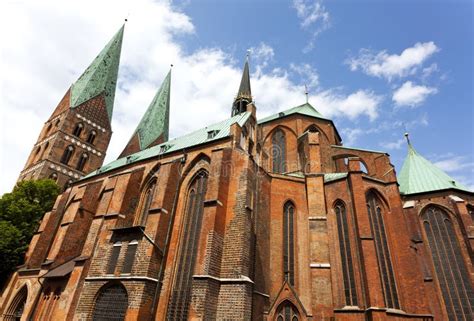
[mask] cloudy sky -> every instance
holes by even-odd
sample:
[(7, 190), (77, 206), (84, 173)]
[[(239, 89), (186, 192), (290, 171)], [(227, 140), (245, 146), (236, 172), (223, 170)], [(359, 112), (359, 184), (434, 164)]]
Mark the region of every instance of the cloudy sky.
[(473, 5), (471, 1), (388, 1), (260, 0), (206, 0), (158, 1), (146, 0), (16, 1), (6, 0), (0, 6), (2, 17), (0, 24), (0, 194), (11, 190), (42, 127), (66, 91), (127, 18), (112, 126), (114, 133), (105, 162), (117, 158), (167, 72), (170, 64), (174, 64), (172, 79), (170, 138), (227, 118), (238, 86), (246, 51), (251, 50), (252, 90), (260, 117), (304, 103), (305, 83), (309, 88), (309, 101), (324, 115), (333, 119), (341, 133), (345, 145), (387, 151), (399, 171), (406, 153), (403, 132), (408, 131), (417, 150), (455, 178), (474, 188), (473, 69)]

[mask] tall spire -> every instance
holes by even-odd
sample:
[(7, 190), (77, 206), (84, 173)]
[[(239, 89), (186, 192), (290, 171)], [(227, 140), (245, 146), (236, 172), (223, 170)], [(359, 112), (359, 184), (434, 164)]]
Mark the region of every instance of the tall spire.
[(169, 132), (170, 95), (171, 73), (171, 68), (170, 70), (142, 118), (135, 131), (125, 148), (119, 157), (124, 157), (150, 147), (168, 141)]
[(408, 133), (405, 134), (408, 146), (408, 153), (398, 177), (400, 192), (404, 195), (432, 192), (452, 189), (470, 192), (466, 187), (456, 181), (429, 161), (416, 152), (410, 141)]
[(249, 60), (249, 54), (247, 53), (246, 61), (244, 67), (243, 73), (238, 92), (233, 104), (232, 112), (232, 116), (239, 114), (246, 111), (246, 107), (248, 103), (252, 102), (251, 87), (250, 83)]
[(117, 77), (120, 59), (123, 35), (125, 25), (123, 25), (79, 78), (71, 87), (70, 107), (74, 108), (94, 97), (102, 93), (104, 94), (105, 101), (108, 117), (110, 122), (112, 116)]

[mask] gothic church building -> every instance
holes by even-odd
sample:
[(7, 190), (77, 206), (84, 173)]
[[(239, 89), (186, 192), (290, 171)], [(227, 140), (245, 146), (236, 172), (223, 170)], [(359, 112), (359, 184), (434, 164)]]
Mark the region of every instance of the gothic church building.
[(408, 155), (398, 177), (387, 153), (345, 146), (332, 120), (324, 117), (309, 102), (260, 119), (252, 96), (248, 60), (245, 64), (238, 93), (229, 110), (231, 117), (181, 137), (168, 139), (171, 71), (166, 77), (139, 124), (117, 160), (102, 166), (111, 134), (111, 121), (123, 33), (123, 26), (77, 81), (71, 86), (46, 123), (19, 179), (52, 178), (65, 188), (50, 212), (46, 213), (26, 253), (25, 263), (14, 272), (0, 298), (0, 320), (257, 320), (280, 321), (319, 320), (473, 320), (474, 295), (473, 291), (474, 193), (441, 171), (417, 152), (408, 139)]

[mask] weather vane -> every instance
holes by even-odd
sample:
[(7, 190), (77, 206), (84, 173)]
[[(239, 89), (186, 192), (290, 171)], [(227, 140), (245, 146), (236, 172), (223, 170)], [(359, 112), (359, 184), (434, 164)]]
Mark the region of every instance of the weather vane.
[(309, 100), (308, 96), (309, 92), (308, 94), (308, 88), (306, 84), (305, 85), (305, 90), (306, 102), (307, 104)]

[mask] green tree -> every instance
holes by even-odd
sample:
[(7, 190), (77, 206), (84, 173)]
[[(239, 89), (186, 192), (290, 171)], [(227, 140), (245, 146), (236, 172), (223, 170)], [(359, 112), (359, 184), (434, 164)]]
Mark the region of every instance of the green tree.
[(59, 186), (53, 181), (49, 179), (44, 179), (35, 181), (25, 181), (19, 182), (11, 193), (4, 194), (0, 200), (0, 284), (4, 282), (7, 276), (17, 265), (22, 264), (23, 260), (24, 254), (33, 235), (37, 229), (40, 221), (45, 213), (51, 210), (60, 191)]

